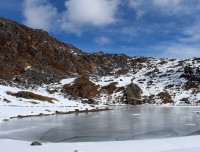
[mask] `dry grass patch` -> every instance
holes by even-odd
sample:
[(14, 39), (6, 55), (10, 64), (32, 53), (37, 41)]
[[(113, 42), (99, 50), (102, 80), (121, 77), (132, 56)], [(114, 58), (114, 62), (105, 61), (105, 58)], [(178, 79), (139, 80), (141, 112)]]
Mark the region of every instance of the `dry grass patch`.
[(31, 92), (22, 91), (15, 93), (11, 92), (7, 92), (8, 95), (10, 95), (20, 98), (31, 99), (43, 101), (46, 101), (50, 103), (53, 103), (53, 100), (57, 100), (55, 98), (51, 98), (46, 96), (39, 95)]

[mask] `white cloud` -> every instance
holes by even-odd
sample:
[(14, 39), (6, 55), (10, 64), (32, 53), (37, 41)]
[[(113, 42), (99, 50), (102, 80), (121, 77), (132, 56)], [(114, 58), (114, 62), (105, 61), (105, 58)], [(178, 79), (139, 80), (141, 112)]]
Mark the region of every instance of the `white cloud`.
[(57, 8), (51, 4), (49, 0), (24, 0), (24, 7), (23, 14), (25, 18), (24, 23), (28, 26), (32, 27), (33, 28), (38, 28), (43, 29), (49, 31), (54, 29), (58, 29), (73, 33), (80, 35), (82, 31), (86, 25), (98, 27), (100, 27), (115, 23), (117, 20), (116, 16), (117, 10), (119, 4), (119, 0), (66, 0), (65, 3), (65, 7), (67, 8), (60, 13), (57, 12)]
[(143, 17), (143, 14), (144, 16), (147, 10), (144, 8), (149, 5), (149, 2), (145, 0), (129, 0), (129, 3), (132, 8), (134, 8), (134, 9), (136, 12), (136, 19), (139, 19)]
[(176, 7), (180, 5), (180, 3), (184, 0), (153, 0), (153, 3), (157, 6), (162, 8), (166, 7), (170, 7), (168, 6), (172, 7)]
[(140, 34), (138, 29), (133, 27), (125, 27), (121, 29), (123, 30), (119, 31), (123, 34), (128, 35), (126, 36), (136, 37)]
[(129, 0), (130, 6), (134, 7), (132, 8), (137, 8), (146, 3), (148, 2), (145, 0)]
[(61, 29), (62, 30), (66, 32), (69, 32), (74, 34), (78, 36), (81, 36), (82, 32), (82, 27), (78, 25), (71, 22), (68, 22), (64, 20), (65, 21), (61, 21), (60, 25)]
[(28, 26), (34, 28), (47, 30), (48, 31), (52, 29), (54, 21), (55, 21), (58, 14), (56, 8), (54, 7), (49, 3), (45, 0), (24, 0), (24, 9), (23, 14), (25, 18), (25, 19), (24, 23)]
[(118, 4), (118, 0), (70, 0), (65, 2), (65, 5), (67, 9), (66, 13), (67, 13), (68, 20), (71, 22), (81, 24), (91, 24), (95, 26), (99, 26), (111, 24), (116, 22), (116, 18), (115, 17), (117, 9)]
[[(150, 0), (152, 1), (146, 0), (129, 0), (130, 5), (136, 12), (136, 17), (137, 19), (140, 18), (147, 13), (153, 9), (157, 9), (161, 12), (168, 14), (173, 14), (179, 11), (185, 7), (183, 1), (187, 1), (185, 0)], [(184, 13), (183, 11), (182, 13)]]
[(111, 41), (108, 37), (104, 36), (100, 36), (102, 37), (98, 37), (94, 39), (94, 42), (100, 45), (107, 45), (111, 43)]
[(145, 14), (146, 12), (142, 10), (138, 10), (136, 15), (136, 19), (138, 19), (142, 18)]
[(135, 0), (129, 0), (131, 6), (135, 8), (137, 8), (138, 7), (140, 3), (139, 2), (141, 1)]
[(197, 22), (190, 26), (186, 28), (183, 32), (184, 35), (185, 33), (186, 37), (180, 39), (180, 41), (185, 42), (189, 42), (193, 43), (198, 42), (200, 41), (200, 23), (198, 20)]
[(184, 58), (200, 57), (200, 46), (194, 46), (186, 45), (182, 44), (184, 45), (178, 44), (179, 45), (173, 44), (172, 45), (164, 46), (159, 47), (159, 50), (163, 50), (161, 54), (158, 55), (158, 57), (162, 57), (177, 58), (182, 58), (186, 59)]
[(165, 13), (169, 15), (181, 15), (179, 16), (185, 15), (189, 15), (197, 13), (198, 14), (200, 9), (200, 5), (199, 0), (191, 0), (193, 1), (185, 0), (153, 0), (153, 5), (160, 10), (160, 11)]
[(200, 5), (199, 0), (195, 0), (191, 1), (187, 0), (150, 0), (152, 1), (146, 0), (128, 0), (131, 7), (137, 12), (136, 17), (138, 17), (138, 12), (142, 12), (142, 14), (139, 14), (139, 17), (144, 15), (145, 12), (146, 14), (150, 11), (152, 11), (152, 9), (156, 9), (163, 13), (164, 13), (167, 15), (179, 15), (188, 14), (192, 14), (199, 11), (200, 9)]

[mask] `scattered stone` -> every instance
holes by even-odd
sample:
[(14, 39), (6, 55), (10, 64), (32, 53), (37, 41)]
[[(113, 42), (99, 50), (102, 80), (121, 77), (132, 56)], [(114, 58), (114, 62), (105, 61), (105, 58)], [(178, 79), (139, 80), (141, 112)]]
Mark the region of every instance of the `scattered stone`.
[(23, 116), (19, 115), (16, 117), (20, 119), (21, 118), (23, 118)]
[(2, 121), (6, 122), (10, 120), (8, 119), (3, 119)]
[(31, 146), (41, 146), (42, 144), (41, 143), (37, 141), (33, 141), (31, 144)]
[(4, 97), (3, 102), (10, 103), (11, 103), (11, 101), (5, 98)]

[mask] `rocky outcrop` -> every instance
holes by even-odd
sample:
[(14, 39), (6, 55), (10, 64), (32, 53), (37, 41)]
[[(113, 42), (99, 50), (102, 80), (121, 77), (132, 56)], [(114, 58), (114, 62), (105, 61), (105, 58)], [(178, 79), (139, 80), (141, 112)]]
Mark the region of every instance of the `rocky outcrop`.
[(165, 104), (170, 103), (174, 103), (174, 101), (173, 101), (171, 96), (170, 95), (166, 90), (165, 92), (161, 92), (157, 94), (157, 96), (161, 101), (161, 102)]
[(184, 84), (183, 88), (184, 90), (188, 90), (193, 89), (194, 90), (199, 89), (199, 85), (194, 82), (190, 81), (188, 81)]
[(182, 88), (185, 90), (190, 90), (192, 89), (194, 91), (200, 91), (199, 88), (200, 90), (200, 69), (199, 67), (195, 67), (189, 66), (188, 65), (184, 67), (184, 73), (179, 77), (182, 78), (183, 78), (187, 80), (187, 81), (183, 86)]
[(117, 88), (117, 86), (115, 86), (119, 83), (115, 82), (113, 82), (108, 85), (102, 87), (101, 90), (103, 93), (107, 93), (111, 95)]
[[(98, 53), (85, 53), (73, 46), (59, 41), (51, 36), (46, 32), (41, 30), (37, 30), (31, 29), (25, 26), (12, 21), (0, 18), (0, 72), (0, 79), (10, 80), (16, 77), (16, 76), (24, 82), (27, 81), (33, 84), (49, 83), (54, 81), (46, 80), (45, 81), (44, 77), (52, 77), (55, 79), (59, 79), (65, 76), (73, 75), (75, 73), (82, 75), (96, 73), (101, 76), (110, 74), (114, 68), (118, 68), (122, 69), (128, 67), (127, 62), (130, 57), (123, 55), (110, 54)], [(27, 67), (31, 67), (33, 71), (30, 71), (35, 75), (34, 79), (31, 74), (26, 71)]]
[(140, 87), (136, 84), (133, 83), (129, 85), (125, 88), (124, 93), (123, 102), (127, 104), (132, 104), (134, 105), (141, 104), (141, 95), (142, 91)]
[(68, 84), (64, 85), (63, 88), (63, 92), (73, 97), (79, 97), (89, 99), (96, 97), (100, 92), (98, 90), (98, 86), (97, 86), (88, 79), (88, 77), (84, 76), (80, 76), (82, 77), (77, 78), (72, 85)]

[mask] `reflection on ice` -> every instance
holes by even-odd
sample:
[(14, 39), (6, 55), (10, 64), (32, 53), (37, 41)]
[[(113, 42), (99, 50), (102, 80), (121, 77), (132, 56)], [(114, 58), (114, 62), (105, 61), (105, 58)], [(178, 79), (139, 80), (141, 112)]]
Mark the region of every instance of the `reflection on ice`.
[(141, 139), (162, 138), (182, 136), (193, 135), (200, 134), (200, 123), (199, 114), (192, 112), (200, 109), (197, 107), (166, 107), (144, 106), (122, 106), (120, 107), (114, 107), (114, 110), (110, 111), (105, 111), (93, 113), (84, 113), (67, 115), (63, 115), (43, 117), (18, 119), (2, 123), (0, 127), (0, 138), (16, 139), (25, 140), (38, 140), (56, 142), (100, 141), (123, 140)]
[(197, 124), (186, 124), (184, 125), (191, 126), (197, 126)]
[(131, 114), (134, 116), (140, 116), (142, 114)]

